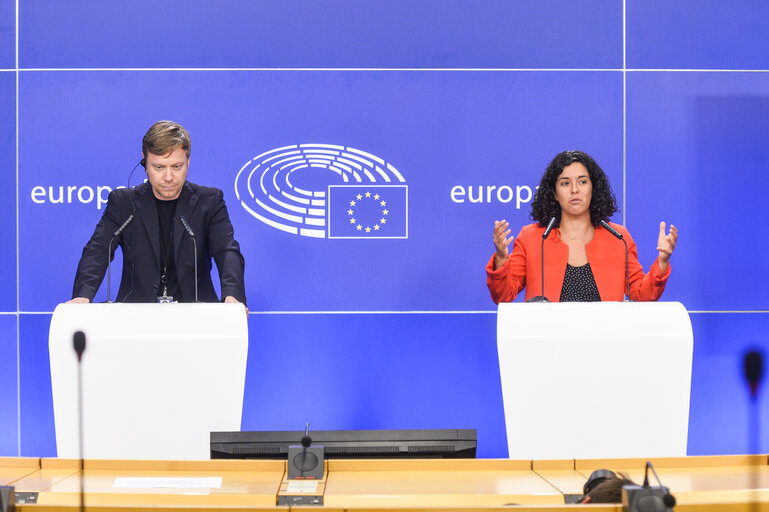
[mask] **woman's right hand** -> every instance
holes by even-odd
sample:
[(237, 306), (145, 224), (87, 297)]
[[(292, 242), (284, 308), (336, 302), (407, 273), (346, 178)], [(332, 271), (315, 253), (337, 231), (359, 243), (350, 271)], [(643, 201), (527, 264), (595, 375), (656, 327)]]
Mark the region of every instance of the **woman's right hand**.
[(495, 221), (494, 226), (494, 232), (493, 239), (496, 250), (495, 259), (495, 269), (497, 269), (504, 265), (509, 253), (507, 248), (514, 238), (512, 237), (508, 238), (511, 232), (509, 228), (509, 223), (505, 220), (500, 221)]

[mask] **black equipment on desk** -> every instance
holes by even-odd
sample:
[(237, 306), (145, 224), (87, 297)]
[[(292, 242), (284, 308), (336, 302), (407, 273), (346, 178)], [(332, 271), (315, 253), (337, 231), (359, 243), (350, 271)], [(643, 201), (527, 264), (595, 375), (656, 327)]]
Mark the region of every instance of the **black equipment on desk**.
[(290, 445), (288, 448), (288, 456), (287, 477), (289, 480), (300, 479), (313, 479), (318, 480), (323, 479), (325, 466), (324, 461), (324, 446), (315, 444), (313, 447), (312, 440), (309, 434), (309, 423), (307, 423), (305, 433), (301, 440), (301, 445)]
[(0, 486), (0, 512), (15, 512), (16, 508), (15, 499), (14, 486)]
[[(622, 499), (623, 511), (630, 512), (670, 512), (674, 510), (676, 500), (670, 492), (668, 487), (663, 486), (651, 463), (647, 460), (644, 481), (642, 486), (632, 485), (624, 485), (622, 491)], [(659, 485), (652, 487), (649, 483), (648, 472), (651, 469)]]
[[(378, 459), (397, 458), (476, 458), (477, 434), (476, 429), (436, 429), (434, 430), (348, 430), (314, 431), (312, 437), (313, 442), (324, 446), (325, 459), (341, 458), (348, 459), (374, 458)], [(211, 459), (287, 459), (289, 445), (294, 445), (304, 432), (298, 431), (255, 431), (253, 432), (211, 432), (210, 439)]]

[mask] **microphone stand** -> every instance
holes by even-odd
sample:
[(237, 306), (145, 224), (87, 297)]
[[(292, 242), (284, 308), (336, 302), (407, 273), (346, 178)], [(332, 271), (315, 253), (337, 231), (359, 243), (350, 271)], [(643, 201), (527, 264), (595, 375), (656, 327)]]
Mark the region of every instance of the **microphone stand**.
[[(763, 376), (763, 356), (760, 350), (755, 349), (750, 351), (745, 355), (744, 362), (744, 375), (749, 387), (748, 438), (748, 453), (755, 455), (760, 454), (760, 435), (761, 431), (760, 424), (760, 410), (758, 406), (758, 401), (760, 386)], [(751, 466), (750, 484), (752, 496), (751, 510), (758, 510), (760, 482), (758, 466)]]
[(112, 303), (111, 298), (110, 300), (111, 294), (111, 276), (112, 244), (115, 238), (114, 234), (110, 240), (108, 246), (108, 267), (107, 271), (108, 277), (107, 275), (108, 280), (107, 287), (107, 298), (106, 303)]
[(556, 217), (552, 217), (549, 222), (542, 236), (541, 249), (541, 295), (530, 298), (526, 302), (536, 303), (545, 302), (550, 302), (545, 295), (544, 290), (544, 245), (545, 241), (548, 237), (556, 221)]
[(194, 233), (186, 218), (181, 215), (180, 220), (185, 230), (191, 238), (193, 242), (194, 258), (194, 266), (195, 288), (195, 303), (199, 302), (198, 301), (198, 268), (196, 238)]
[(86, 344), (85, 334), (81, 331), (76, 331), (73, 336), (73, 341), (74, 349), (77, 355), (78, 365), (78, 422), (80, 470), (80, 508), (81, 512), (85, 512), (84, 483), (84, 470), (83, 425), (83, 407), (82, 370), (82, 356), (84, 352)]
[(630, 297), (629, 278), (628, 245), (621, 233), (620, 233), (606, 222), (605, 220), (601, 220), (600, 225), (606, 229), (610, 233), (617, 238), (623, 242), (625, 249), (625, 261), (626, 267), (625, 278), (625, 292), (627, 296), (627, 302), (633, 302)]
[(110, 239), (108, 246), (108, 267), (107, 271), (108, 275), (107, 294), (107, 298), (106, 302), (111, 304), (110, 296), (111, 298), (111, 272), (112, 250), (112, 244), (116, 237), (120, 235), (125, 228), (131, 223), (134, 218), (134, 214), (131, 214), (117, 230), (115, 231)]
[(625, 247), (625, 261), (626, 271), (625, 275), (626, 279), (626, 287), (627, 301), (633, 302), (630, 297), (629, 280), (629, 270), (628, 253), (628, 249), (627, 244), (623, 236), (621, 239)]

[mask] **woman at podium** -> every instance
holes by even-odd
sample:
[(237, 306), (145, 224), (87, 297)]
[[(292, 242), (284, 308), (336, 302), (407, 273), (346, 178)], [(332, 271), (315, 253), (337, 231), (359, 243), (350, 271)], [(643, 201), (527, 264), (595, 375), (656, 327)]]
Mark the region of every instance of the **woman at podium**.
[(655, 301), (660, 298), (670, 273), (670, 258), (675, 247), (678, 234), (676, 226), (671, 225), (668, 234), (664, 222), (660, 223), (657, 245), (658, 256), (646, 273), (639, 262), (635, 244), (625, 227), (607, 221), (617, 211), (616, 200), (604, 172), (590, 156), (580, 151), (566, 151), (557, 155), (547, 167), (531, 206), (531, 219), (537, 222), (523, 227), (515, 239), (510, 252), (509, 247), (513, 241), (507, 220), (495, 221), (493, 239), (496, 250), (486, 266), (488, 287), (495, 303), (513, 301), (524, 287), (526, 301), (622, 301), (627, 294), (632, 301)]

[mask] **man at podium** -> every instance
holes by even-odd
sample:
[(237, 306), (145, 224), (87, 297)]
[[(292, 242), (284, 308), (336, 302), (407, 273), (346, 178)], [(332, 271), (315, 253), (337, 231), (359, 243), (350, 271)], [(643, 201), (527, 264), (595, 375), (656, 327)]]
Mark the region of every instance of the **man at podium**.
[(196, 298), (204, 302), (219, 302), (210, 275), (213, 257), (219, 272), (223, 301), (245, 303), (244, 276), (244, 261), (230, 221), (221, 190), (187, 182), (191, 148), (189, 133), (180, 125), (170, 121), (160, 121), (151, 126), (143, 138), (141, 163), (147, 173), (148, 181), (130, 189), (123, 188), (112, 191), (101, 219), (83, 251), (77, 270), (71, 302), (78, 303), (91, 302), (103, 279), (109, 262), (114, 256), (115, 249), (120, 245), (123, 255), (123, 268), (116, 302), (194, 302)]
[(632, 301), (655, 301), (660, 298), (670, 274), (669, 260), (677, 242), (678, 230), (672, 224), (668, 234), (664, 221), (660, 223), (657, 245), (658, 256), (646, 274), (638, 260), (636, 246), (625, 227), (607, 221), (618, 209), (606, 175), (592, 157), (580, 151), (563, 151), (553, 159), (542, 178), (531, 208), (531, 218), (537, 222), (523, 227), (514, 242), (512, 252), (508, 252), (510, 230), (507, 220), (495, 221), (493, 239), (496, 250), (486, 266), (488, 287), (495, 303), (512, 301), (524, 287), (526, 301), (622, 301), (626, 294)]

